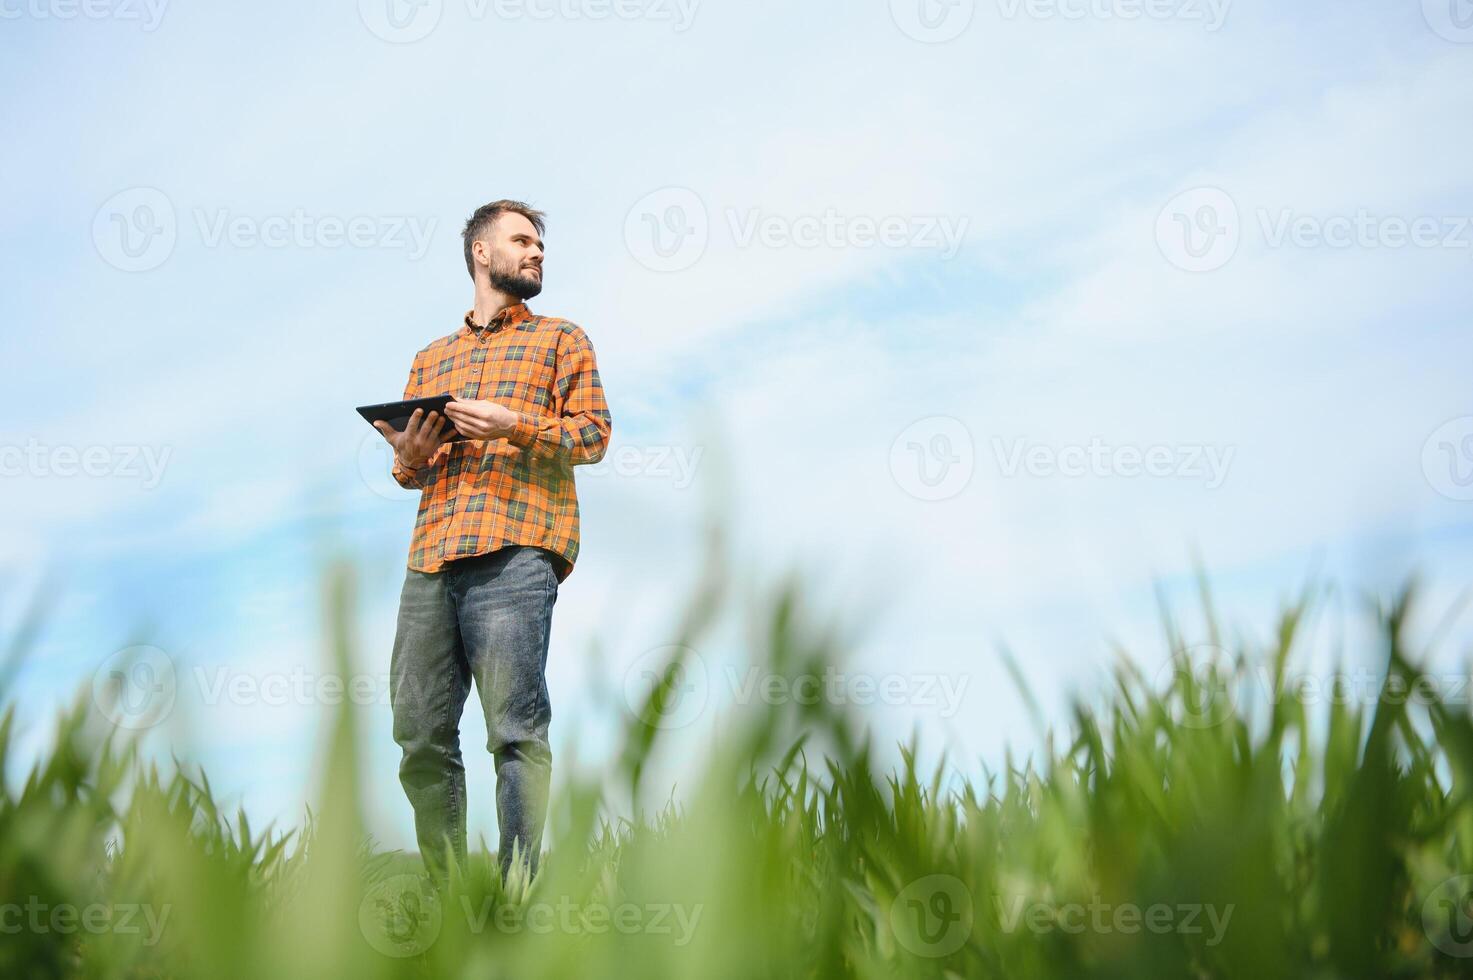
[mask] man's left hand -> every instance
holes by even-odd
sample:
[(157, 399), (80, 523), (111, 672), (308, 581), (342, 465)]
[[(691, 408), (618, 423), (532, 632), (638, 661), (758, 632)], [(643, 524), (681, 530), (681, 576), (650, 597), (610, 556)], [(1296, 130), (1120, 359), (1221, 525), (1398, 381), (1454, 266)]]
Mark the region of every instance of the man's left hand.
[(512, 431), (518, 420), (518, 413), (495, 401), (454, 399), (446, 406), (444, 414), (466, 438), (480, 440), (502, 438)]

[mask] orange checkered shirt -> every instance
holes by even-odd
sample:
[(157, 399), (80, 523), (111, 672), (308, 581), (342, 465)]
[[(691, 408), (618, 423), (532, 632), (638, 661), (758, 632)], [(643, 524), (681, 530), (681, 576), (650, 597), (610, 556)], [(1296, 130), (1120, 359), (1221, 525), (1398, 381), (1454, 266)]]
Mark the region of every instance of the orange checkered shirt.
[(601, 460), (608, 443), (612, 424), (590, 340), (580, 327), (563, 319), (533, 315), (522, 302), (502, 310), (484, 327), (476, 327), (468, 311), (461, 329), (424, 347), (415, 357), (403, 398), (407, 399), (449, 394), (457, 398), (494, 400), (519, 413), (519, 421), (508, 437), (489, 440), (459, 440), (439, 446), (423, 466), (411, 469), (394, 462), (392, 476), (405, 488), (422, 490), (408, 561), (410, 569), (433, 573), (452, 559), (484, 554), (508, 545), (528, 545), (546, 549), (559, 557), (559, 582), (570, 574), (579, 549), (579, 511), (572, 466)]

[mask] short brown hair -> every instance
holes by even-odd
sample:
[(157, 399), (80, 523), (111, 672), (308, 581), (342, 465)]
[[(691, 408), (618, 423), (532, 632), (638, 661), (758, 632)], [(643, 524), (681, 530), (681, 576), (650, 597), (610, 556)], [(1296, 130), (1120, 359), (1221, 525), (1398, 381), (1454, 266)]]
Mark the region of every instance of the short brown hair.
[(520, 201), (503, 199), (483, 205), (475, 210), (466, 223), (463, 233), (464, 254), (469, 274), (474, 279), (475, 268), (472, 247), (473, 242), (488, 232), (498, 217), (505, 213), (513, 213), (520, 214), (532, 223), (539, 235), (545, 234), (545, 214)]

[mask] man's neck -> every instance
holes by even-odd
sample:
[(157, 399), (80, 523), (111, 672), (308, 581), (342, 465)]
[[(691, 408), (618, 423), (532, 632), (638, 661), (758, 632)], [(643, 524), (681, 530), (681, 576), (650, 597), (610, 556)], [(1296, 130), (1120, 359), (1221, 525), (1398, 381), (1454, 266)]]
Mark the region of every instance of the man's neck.
[(522, 301), (510, 294), (494, 288), (487, 282), (476, 282), (472, 320), (478, 326), (485, 326), (499, 313), (506, 308), (517, 304)]

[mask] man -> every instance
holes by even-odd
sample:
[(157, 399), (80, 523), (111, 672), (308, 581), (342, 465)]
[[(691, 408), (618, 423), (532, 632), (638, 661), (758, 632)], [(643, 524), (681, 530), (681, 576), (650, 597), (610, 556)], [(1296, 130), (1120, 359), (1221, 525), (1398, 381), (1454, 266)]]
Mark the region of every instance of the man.
[[(541, 293), (544, 215), (519, 202), (502, 199), (475, 210), (463, 232), (465, 260), (474, 284), (474, 305), (457, 331), (428, 345), (414, 358), (404, 398), (452, 395), (444, 416), (416, 412), (402, 433), (381, 422), (375, 424), (394, 449), (393, 477), (403, 486), (421, 491), (390, 663), (394, 738), (403, 750), (399, 777), (415, 813), (417, 839), (426, 868), (442, 883), (448, 876), (447, 851), (463, 863), (466, 849), (465, 777), (457, 729), (473, 679), (480, 698), (495, 764), (500, 866), (509, 875), (514, 855), (535, 874), (546, 813), (551, 760), (548, 736), (550, 709), (545, 676), (551, 617), (559, 585), (570, 574), (579, 549), (579, 514), (572, 467), (601, 459), (612, 429), (593, 349), (583, 330), (566, 320), (533, 315), (523, 302)], [(449, 442), (457, 430), (467, 438)]]

